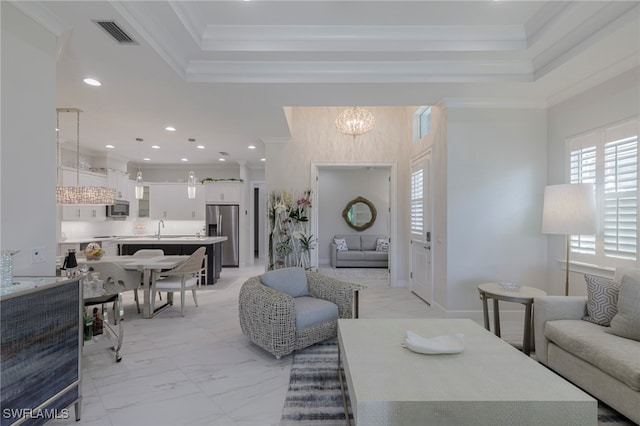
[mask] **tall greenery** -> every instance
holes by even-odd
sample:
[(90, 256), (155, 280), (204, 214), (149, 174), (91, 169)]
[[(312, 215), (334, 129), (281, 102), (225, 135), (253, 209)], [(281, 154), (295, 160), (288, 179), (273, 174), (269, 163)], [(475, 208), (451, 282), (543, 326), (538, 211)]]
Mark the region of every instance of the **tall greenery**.
[(311, 197), (312, 191), (308, 189), (301, 194), (297, 194), (286, 191), (274, 191), (270, 193), (267, 205), (269, 224), (269, 261), (268, 270), (294, 266), (299, 266), (306, 269), (310, 269), (310, 252), (315, 246), (315, 239), (310, 233)]

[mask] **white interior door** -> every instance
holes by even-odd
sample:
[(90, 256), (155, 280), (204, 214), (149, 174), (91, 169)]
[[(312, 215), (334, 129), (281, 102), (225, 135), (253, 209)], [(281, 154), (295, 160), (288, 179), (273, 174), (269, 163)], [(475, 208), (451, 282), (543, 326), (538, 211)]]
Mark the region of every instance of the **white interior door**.
[(431, 304), (433, 295), (432, 267), (431, 232), (432, 215), (431, 210), (431, 187), (430, 168), (431, 152), (429, 151), (411, 161), (411, 216), (410, 225), (411, 229), (410, 262), (410, 288), (412, 292), (429, 304)]

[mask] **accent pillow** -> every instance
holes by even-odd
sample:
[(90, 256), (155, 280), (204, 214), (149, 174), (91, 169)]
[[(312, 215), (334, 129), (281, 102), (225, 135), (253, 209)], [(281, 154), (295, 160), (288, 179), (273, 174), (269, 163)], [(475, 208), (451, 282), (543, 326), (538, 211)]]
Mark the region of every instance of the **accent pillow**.
[(268, 271), (261, 276), (261, 281), (264, 285), (294, 297), (308, 296), (309, 294), (307, 279), (306, 274), (304, 269), (300, 267), (291, 267)]
[(620, 286), (617, 309), (618, 307), (618, 312), (611, 321), (611, 327), (606, 330), (608, 333), (633, 340), (640, 341), (640, 282), (631, 276), (625, 275)]
[(584, 275), (587, 287), (587, 315), (581, 319), (603, 326), (610, 326), (611, 321), (618, 312), (617, 306), (618, 302), (619, 285), (612, 280), (592, 275), (586, 274)]
[(385, 238), (378, 238), (377, 241), (376, 247), (376, 251), (381, 252), (388, 252), (389, 250), (389, 239)]
[(337, 251), (347, 251), (348, 249), (348, 247), (345, 239), (343, 238), (334, 238), (334, 243), (335, 243), (337, 247)]

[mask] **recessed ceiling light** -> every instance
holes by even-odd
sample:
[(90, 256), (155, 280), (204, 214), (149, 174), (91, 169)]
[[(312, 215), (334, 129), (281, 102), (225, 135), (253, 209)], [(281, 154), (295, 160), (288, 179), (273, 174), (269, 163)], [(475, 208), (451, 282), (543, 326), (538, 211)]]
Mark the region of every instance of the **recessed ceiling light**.
[(203, 145), (197, 145), (196, 148), (201, 149), (205, 149), (205, 146)]
[(227, 160), (223, 158), (218, 158), (220, 159), (217, 161), (223, 162)]
[(91, 78), (86, 78), (82, 80), (84, 81), (83, 82), (88, 85), (98, 87), (99, 85), (100, 87), (102, 83), (99, 81), (95, 79)]
[(186, 158), (181, 158), (181, 161), (186, 162), (190, 161)]
[(176, 128), (171, 126), (168, 126), (164, 129), (171, 132), (175, 132), (176, 130)]
[(160, 149), (160, 146), (156, 145), (152, 145), (151, 148), (156, 149)]
[(106, 144), (108, 145), (105, 145), (105, 148), (111, 149), (115, 148), (115, 146), (110, 144)]
[(265, 162), (266, 160), (266, 158), (261, 158), (260, 160), (261, 162)]
[(248, 148), (248, 149), (252, 149), (252, 150), (257, 148), (253, 145), (249, 145)]
[(147, 157), (145, 157), (144, 156), (143, 161), (151, 161), (151, 159)]
[(56, 128), (55, 131), (58, 132), (59, 132), (59, 128)]

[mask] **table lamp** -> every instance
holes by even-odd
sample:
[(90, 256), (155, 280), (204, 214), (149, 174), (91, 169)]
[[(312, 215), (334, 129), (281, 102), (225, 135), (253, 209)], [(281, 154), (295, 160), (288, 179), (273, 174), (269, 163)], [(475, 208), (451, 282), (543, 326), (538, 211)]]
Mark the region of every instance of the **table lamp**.
[(566, 235), (566, 256), (565, 295), (569, 295), (569, 275), (570, 241), (571, 235), (587, 235), (596, 233), (596, 207), (594, 185), (590, 183), (551, 185), (545, 187), (542, 226), (542, 233), (547, 234)]

